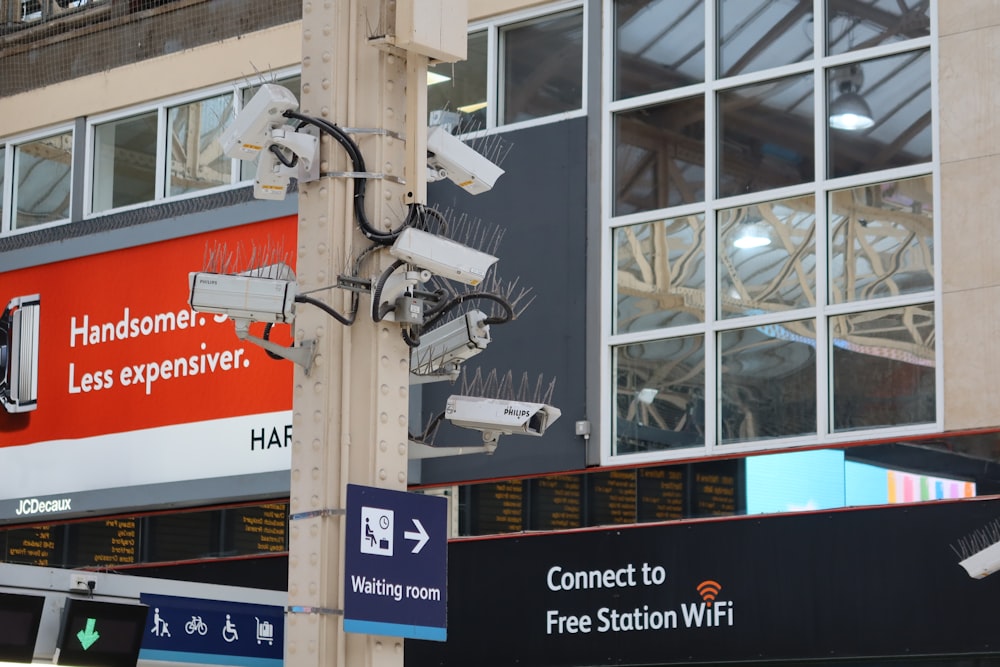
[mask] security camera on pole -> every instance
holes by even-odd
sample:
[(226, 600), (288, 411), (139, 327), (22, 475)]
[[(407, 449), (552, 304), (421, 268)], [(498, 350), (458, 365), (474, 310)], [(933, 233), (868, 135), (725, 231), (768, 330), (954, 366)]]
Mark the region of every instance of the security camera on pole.
[[(347, 666), (402, 667), (403, 638), (343, 632), (347, 484), (406, 490), (410, 349), (400, 335), (400, 323), (359, 317), (352, 327), (340, 326), (317, 308), (302, 308), (295, 319), (295, 340), (315, 339), (314, 369), (308, 376), (297, 366), (295, 377), (289, 547), (289, 613), (287, 617), (286, 664), (290, 667)], [(331, 284), (338, 272), (334, 264), (348, 252), (358, 252), (372, 235), (387, 234), (399, 225), (399, 212), (426, 201), (426, 73), (429, 58), (451, 62), (466, 58), (466, 0), (334, 0), (303, 3), (302, 114), (342, 126), (373, 130), (355, 138), (374, 177), (367, 178), (367, 217), (373, 229), (360, 231), (355, 219), (356, 178), (337, 175), (354, 172), (355, 164), (331, 135), (321, 136), (318, 180), (299, 184), (298, 285), (301, 292)], [(342, 302), (329, 304), (341, 313), (350, 310), (352, 295), (333, 292)], [(379, 269), (388, 269), (395, 259), (388, 253), (378, 253)]]
[[(253, 191), (258, 199), (283, 199), (293, 177), (299, 185), (298, 276), (285, 259), (233, 273), (224, 252), (211, 254), (206, 269), (189, 274), (191, 308), (230, 317), (238, 337), (262, 347), (273, 357), (295, 361), (290, 507), (288, 608), (285, 658), (289, 667), (343, 666), (402, 667), (402, 638), (446, 639), (446, 500), (405, 493), (410, 444), (436, 457), (426, 432), (417, 441), (410, 438), (408, 407), (410, 383), (456, 378), (463, 363), (490, 343), (490, 326), (513, 320), (520, 297), (510, 299), (491, 270), (498, 258), (441, 235), (451, 221), (426, 205), (427, 176), (446, 177), (472, 195), (490, 190), (503, 170), (453, 136), (427, 132), (426, 84), (428, 61), (453, 62), (466, 58), (466, 0), (331, 0), (303, 3), (302, 104), (278, 84), (263, 84), (222, 136), (223, 151), (231, 158), (259, 162)], [(483, 452), (492, 452), (500, 434), (542, 435), (560, 411), (545, 403), (453, 396), (441, 418), (483, 433)], [(292, 325), (294, 342), (280, 346), (268, 338), (273, 325)], [(491, 302), (500, 312), (463, 311), (476, 302)], [(248, 333), (254, 322), (266, 323), (262, 337)], [(455, 292), (452, 281), (469, 291)]]

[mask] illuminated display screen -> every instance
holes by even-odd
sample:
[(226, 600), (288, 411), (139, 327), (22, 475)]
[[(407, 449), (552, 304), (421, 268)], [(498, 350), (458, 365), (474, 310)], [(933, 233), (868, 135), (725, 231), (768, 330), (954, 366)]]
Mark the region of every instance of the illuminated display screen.
[(517, 480), (494, 483), (486, 483), (472, 487), (472, 504), (475, 509), (472, 521), (472, 534), (482, 534), (516, 532), (524, 529), (524, 497), (522, 481)]
[(149, 607), (142, 605), (124, 605), (69, 598), (64, 609), (62, 626), (58, 643), (59, 652), (57, 664), (77, 665), (83, 667), (134, 667), (137, 661)]

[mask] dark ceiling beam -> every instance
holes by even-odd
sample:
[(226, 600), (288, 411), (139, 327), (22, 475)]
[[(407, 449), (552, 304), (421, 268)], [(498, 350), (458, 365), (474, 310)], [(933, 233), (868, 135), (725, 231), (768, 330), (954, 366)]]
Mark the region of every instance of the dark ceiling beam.
[(804, 16), (812, 12), (812, 0), (800, 0), (797, 4), (779, 21), (748, 49), (740, 59), (730, 67), (724, 76), (731, 76), (739, 73), (776, 40)]
[(926, 0), (920, 3), (914, 8), (900, 14), (884, 11), (873, 5), (856, 0), (838, 0), (837, 6), (841, 14), (846, 14), (854, 16), (861, 20), (881, 26), (888, 32), (894, 32), (909, 38), (926, 36), (929, 27), (928, 4)]

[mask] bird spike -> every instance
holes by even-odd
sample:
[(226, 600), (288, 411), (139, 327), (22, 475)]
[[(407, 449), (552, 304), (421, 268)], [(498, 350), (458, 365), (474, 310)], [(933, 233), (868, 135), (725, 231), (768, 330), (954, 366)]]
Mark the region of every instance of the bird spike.
[(428, 218), (436, 223), (433, 228), (428, 230), (457, 242), (486, 253), (495, 254), (505, 233), (505, 229), (497, 225), (487, 222), (476, 216), (472, 216), (465, 212), (457, 213), (450, 207), (442, 209), (435, 206), (430, 209), (431, 213)]
[(248, 249), (244, 244), (239, 243), (232, 247), (226, 243), (206, 244), (203, 262), (203, 271), (208, 273), (233, 274), (252, 272), (261, 277), (288, 279), (282, 266), (291, 266), (292, 254), (285, 249), (283, 242), (275, 242), (269, 237), (263, 245), (254, 242)]
[(508, 157), (513, 146), (513, 142), (499, 134), (486, 134), (469, 139), (466, 143), (477, 152), (485, 158), (499, 167), (502, 167), (503, 163)]
[(470, 375), (466, 368), (463, 368), (459, 379), (462, 395), (496, 399), (547, 404), (551, 402), (556, 381), (555, 377), (546, 384), (543, 374), (539, 375), (533, 382), (527, 372), (523, 373), (519, 382), (515, 382), (512, 370), (502, 374), (494, 368), (484, 375), (482, 369), (477, 368)]
[[(497, 295), (505, 299), (510, 306), (515, 319), (521, 316), (534, 300), (535, 296), (531, 287), (519, 286), (519, 279), (505, 281), (491, 268), (485, 279), (477, 286), (460, 285), (438, 276), (433, 276), (426, 286), (429, 291), (439, 291), (443, 292), (442, 301), (448, 301), (457, 297), (484, 293)], [(506, 317), (506, 310), (499, 304), (489, 299), (478, 299), (474, 306), (491, 318)], [(467, 309), (455, 308), (442, 316), (438, 326), (465, 315)]]
[(1000, 541), (1000, 519), (995, 519), (982, 528), (977, 529), (967, 536), (960, 538), (957, 545), (951, 545), (952, 549), (961, 560), (964, 560)]

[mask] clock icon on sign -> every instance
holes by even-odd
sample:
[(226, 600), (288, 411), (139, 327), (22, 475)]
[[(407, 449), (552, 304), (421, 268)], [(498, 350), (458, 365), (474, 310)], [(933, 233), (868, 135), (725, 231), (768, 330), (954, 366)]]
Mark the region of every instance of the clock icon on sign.
[(379, 525), (383, 530), (388, 529), (390, 524), (388, 516), (383, 514), (379, 519)]

